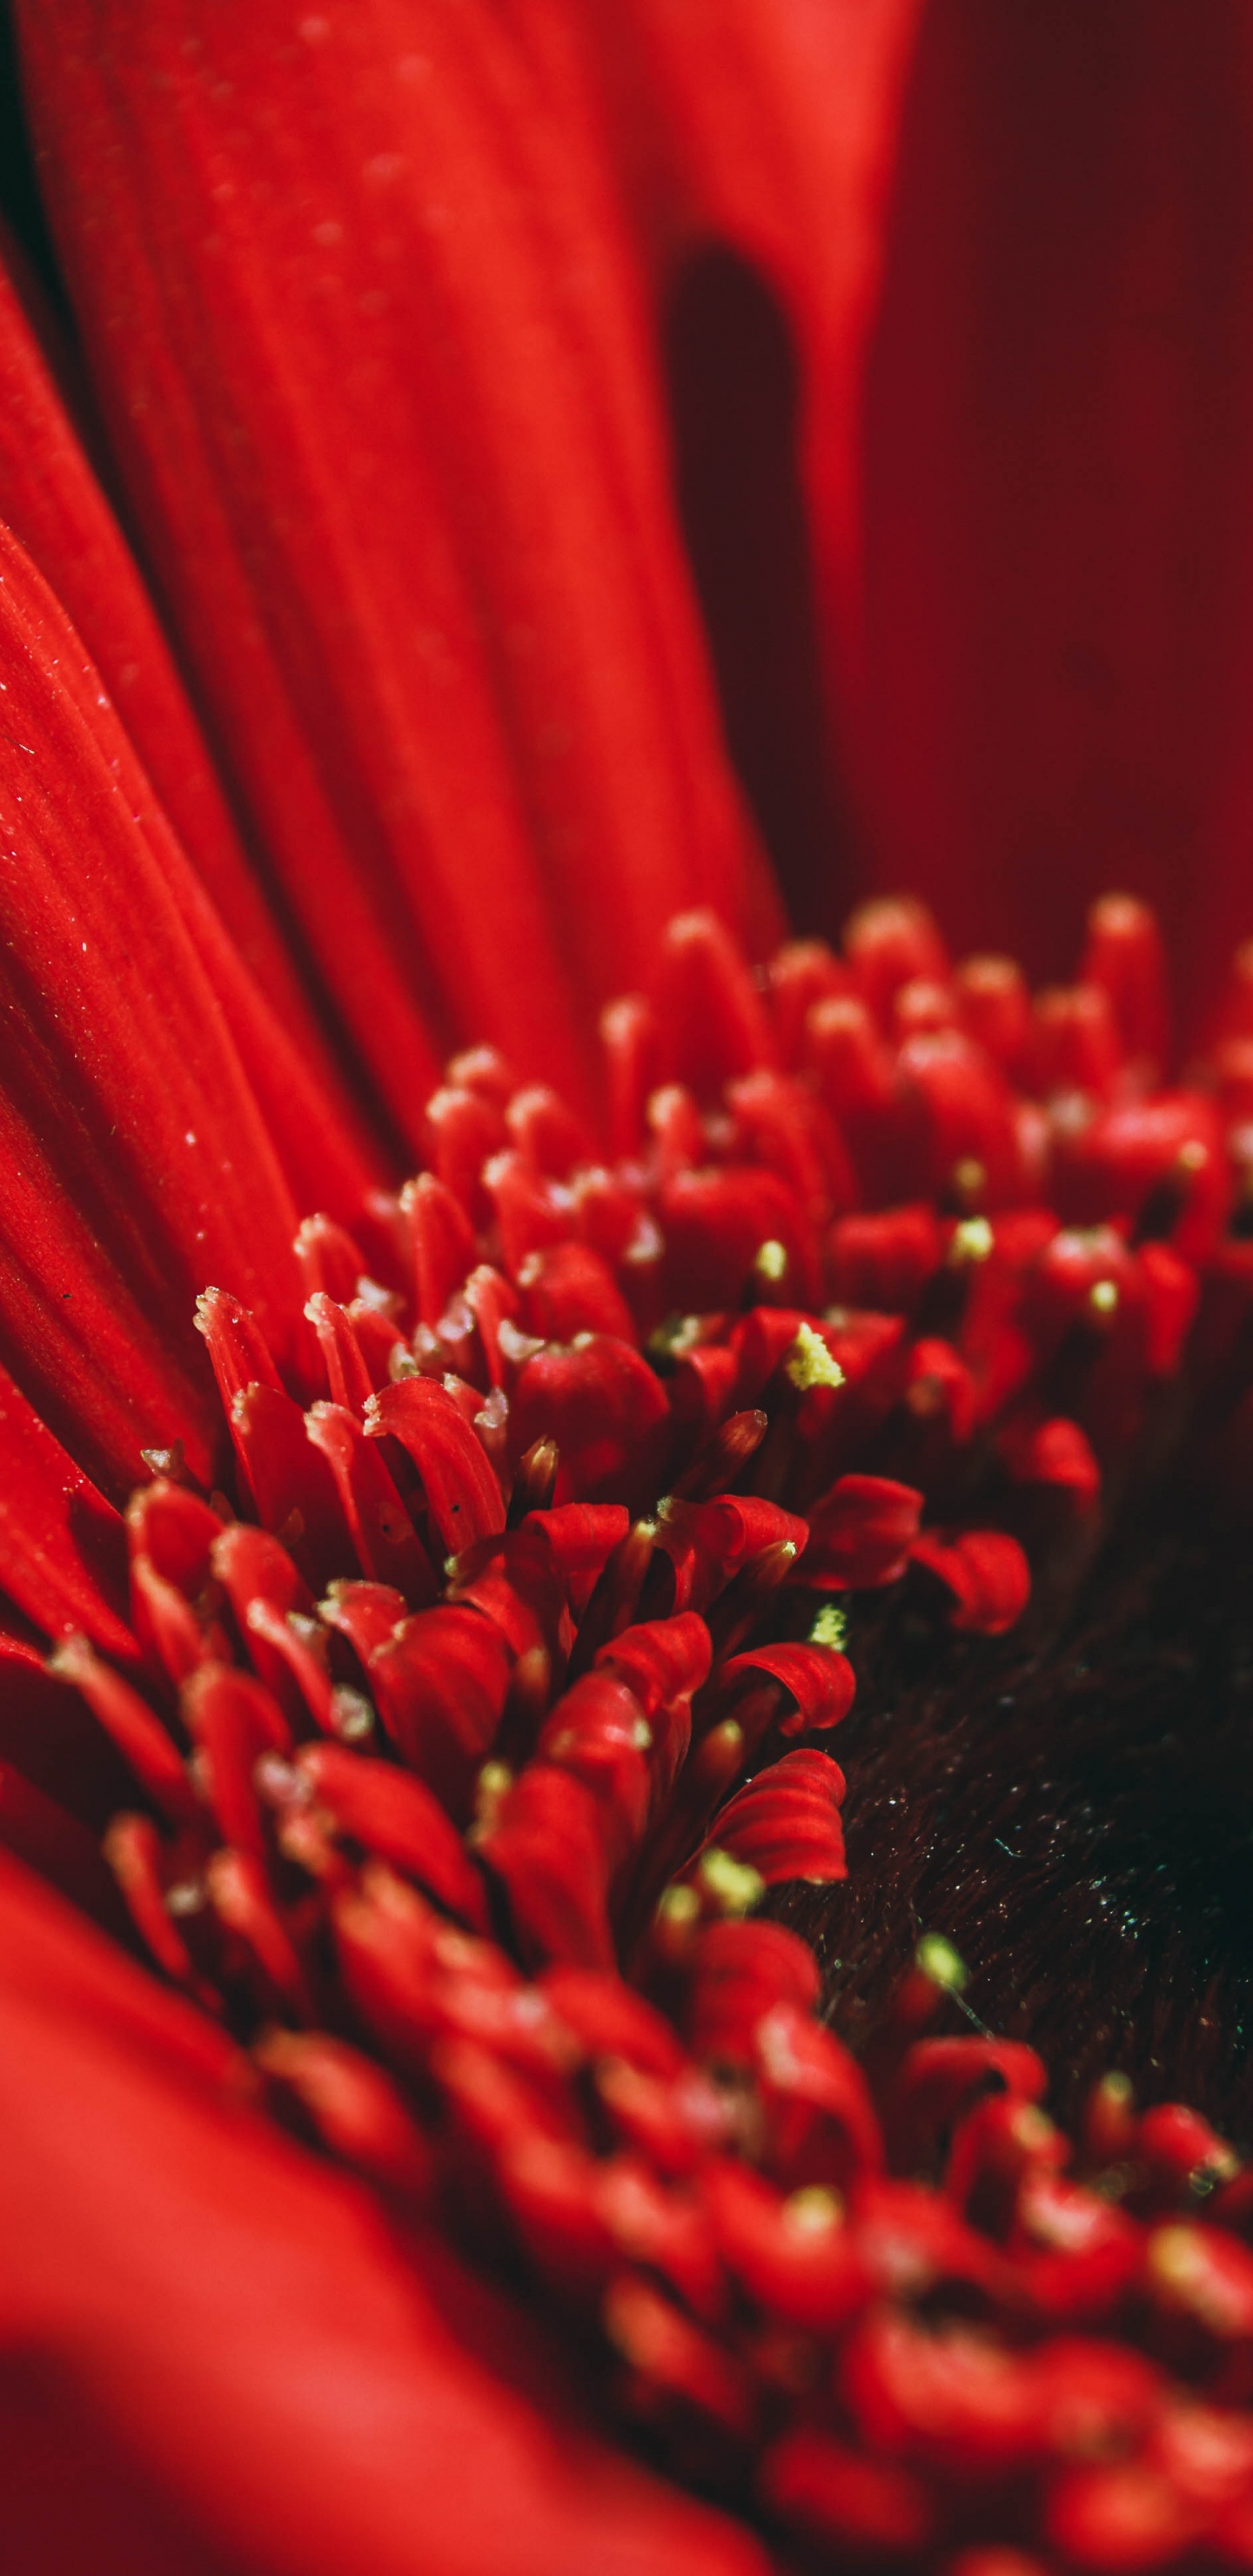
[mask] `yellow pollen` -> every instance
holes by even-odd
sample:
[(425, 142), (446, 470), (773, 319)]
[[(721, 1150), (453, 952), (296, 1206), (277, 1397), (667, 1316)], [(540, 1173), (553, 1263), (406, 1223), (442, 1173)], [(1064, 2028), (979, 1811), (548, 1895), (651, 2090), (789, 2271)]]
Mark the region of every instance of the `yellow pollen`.
[(1119, 1302), (1119, 1291), (1115, 1282), (1108, 1279), (1095, 1282), (1089, 1292), (1088, 1303), (1095, 1313), (1103, 1317), (1111, 1316), (1116, 1312)]
[(809, 1632), (810, 1643), (842, 1651), (847, 1637), (848, 1617), (845, 1610), (833, 1603), (825, 1603), (819, 1609)]
[(688, 1884), (675, 1884), (667, 1888), (658, 1902), (657, 1913), (658, 1919), (677, 1929), (686, 1928), (695, 1922), (700, 1912), (700, 1901), (697, 1891)]
[(980, 1262), (986, 1259), (993, 1250), (994, 1240), (992, 1228), (986, 1217), (978, 1216), (963, 1220), (955, 1226), (948, 1253), (949, 1262), (955, 1266)]
[(1202, 1170), (1207, 1165), (1209, 1158), (1206, 1146), (1197, 1138), (1184, 1143), (1177, 1158), (1179, 1168), (1188, 1175)]
[(706, 1852), (699, 1865), (697, 1874), (701, 1889), (723, 1915), (740, 1916), (750, 1911), (765, 1893), (765, 1881), (751, 1865), (738, 1863), (731, 1854), (716, 1846)]
[(832, 1356), (820, 1334), (809, 1323), (802, 1321), (784, 1363), (786, 1373), (792, 1384), (803, 1392), (818, 1386), (839, 1387), (844, 1381), (844, 1372)]
[(782, 1279), (788, 1266), (788, 1258), (785, 1246), (778, 1239), (769, 1239), (760, 1246), (756, 1254), (753, 1266), (755, 1271), (765, 1282), (776, 1283)]
[(796, 2190), (785, 2200), (781, 2214), (784, 2224), (790, 2232), (806, 2236), (825, 2233), (843, 2220), (844, 2206), (839, 2194), (821, 2185), (810, 2185)]
[(949, 1992), (960, 1993), (968, 1982), (968, 1970), (952, 1943), (943, 1934), (931, 1932), (921, 1936), (915, 1950), (915, 1966), (934, 1984)]
[(477, 1776), (474, 1795), (475, 1813), (474, 1833), (483, 1834), (492, 1831), (501, 1803), (513, 1784), (513, 1774), (509, 1766), (498, 1760), (489, 1760), (482, 1765)]

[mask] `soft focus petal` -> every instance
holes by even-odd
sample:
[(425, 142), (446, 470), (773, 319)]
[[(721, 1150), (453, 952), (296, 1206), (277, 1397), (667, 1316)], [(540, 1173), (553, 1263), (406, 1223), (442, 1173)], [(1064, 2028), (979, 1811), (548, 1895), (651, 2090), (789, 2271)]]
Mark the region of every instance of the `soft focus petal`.
[(1247, 858), (1253, 789), (1247, 709), (1253, 665), (1253, 519), (1250, 515), (1253, 62), (1248, 11), (1235, 0), (1183, 17), (1169, 0), (1114, 0), (1102, 8), (1004, 9), (997, 0), (932, 0), (911, 74), (864, 418), (866, 655), (857, 780), (879, 883), (940, 891), (957, 942), (1012, 949), (1054, 976), (1073, 950), (1087, 901), (1111, 881), (1160, 907), (1185, 1018), (1192, 1027), (1231, 940), (1253, 929)]
[[(519, 2343), (524, 2329), (432, 2246), (406, 2261), (365, 2199), (231, 2099), (232, 2048), (209, 2023), (164, 1995), (9, 1862), (1, 1864), (0, 1899), (6, 1974), (0, 1997), (0, 2170), (7, 2222), (0, 2266), (0, 2336), (18, 2403), (5, 2413), (6, 2561), (18, 2576), (49, 2566), (49, 2495), (96, 2477), (107, 2448), (136, 2549), (126, 2576), (166, 2576), (216, 2563), (292, 2576), (585, 2576), (764, 2576), (755, 2542), (613, 2458), (580, 2425), (555, 2415), (547, 2361)], [(101, 2564), (84, 2533), (80, 2563)], [(521, 2392), (529, 2376), (548, 2413)], [(30, 2477), (31, 2434), (43, 2477)]]
[[(866, 363), (881, 287), (902, 102), (924, 0), (633, 0), (598, 16), (594, 43), (638, 219), (666, 287), (679, 286), (674, 370), (683, 434), (685, 516), (698, 563), (735, 750), (772, 830), (772, 853), (799, 919), (834, 928), (849, 898), (846, 797), (831, 773), (840, 754), (856, 752), (861, 730), (864, 505), (861, 421)], [(754, 288), (708, 255), (711, 245), (745, 264), (760, 285)], [(773, 319), (763, 309), (761, 285), (779, 308)]]
[(120, 1518), (53, 1437), (6, 1373), (0, 1370), (0, 1555), (5, 1593), (35, 1626), (53, 1638), (82, 1631), (115, 1655), (130, 1656), (135, 1648), (121, 1613), (124, 1551)]
[(669, 499), (655, 385), (631, 259), (563, 13), (353, 2), (299, 18), (273, 0), (214, 11), (142, 6), (122, 30), (94, 0), (26, 13), (26, 74), (72, 291), (124, 476), (207, 707), (318, 967), (397, 1126), (414, 1139), (432, 1067), (412, 1014), (416, 997), (443, 1045), (490, 1032), (525, 1072), (572, 1073), (595, 1000), (643, 975), (659, 926), (677, 903), (711, 901), (759, 941), (772, 911), (718, 745), (717, 726)]

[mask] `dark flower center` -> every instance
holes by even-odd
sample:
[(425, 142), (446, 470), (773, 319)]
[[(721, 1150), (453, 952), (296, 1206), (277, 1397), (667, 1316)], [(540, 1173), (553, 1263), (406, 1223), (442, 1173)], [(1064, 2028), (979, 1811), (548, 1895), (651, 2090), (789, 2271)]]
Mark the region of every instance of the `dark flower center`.
[(966, 2002), (998, 2033), (1033, 2041), (1050, 2065), (1050, 2104), (1069, 2126), (1094, 2080), (1114, 2065), (1149, 2093), (1177, 2093), (1236, 2138), (1253, 2131), (1249, 2051), (1253, 1929), (1253, 1634), (1245, 1546), (1228, 1531), (1213, 1531), (1168, 1490), (1107, 1539), (1063, 1618), (992, 1648), (938, 1647), (933, 1636), (874, 1640), (840, 1747), (856, 1789), (848, 1815), (849, 1882), (824, 1898), (791, 1892), (779, 1912), (815, 1943), (825, 1965), (833, 2024), (856, 2050), (866, 2046), (922, 1927), (944, 1926), (971, 1970)]

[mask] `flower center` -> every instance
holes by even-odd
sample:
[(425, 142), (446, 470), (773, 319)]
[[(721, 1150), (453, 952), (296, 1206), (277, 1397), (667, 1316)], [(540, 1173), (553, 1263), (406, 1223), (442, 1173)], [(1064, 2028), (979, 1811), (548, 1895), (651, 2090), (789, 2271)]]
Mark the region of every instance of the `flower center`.
[[(1231, 1518), (1248, 1483), (1253, 1266), (1239, 1217), (1253, 1094), (1241, 1017), (1197, 1085), (1163, 1090), (1164, 1006), (1156, 930), (1139, 906), (1098, 906), (1081, 982), (1035, 1002), (1004, 959), (951, 968), (927, 915), (901, 902), (857, 916), (843, 957), (797, 942), (755, 980), (709, 917), (672, 925), (654, 1004), (633, 996), (605, 1014), (607, 1154), (566, 1104), (481, 1050), (456, 1060), (429, 1108), (431, 1166), (375, 1215), (377, 1277), (339, 1226), (311, 1217), (296, 1245), (308, 1293), (305, 1383), (284, 1386), (252, 1317), (212, 1288), (199, 1314), (230, 1422), (238, 1512), (165, 1471), (129, 1508), (133, 1614), (144, 1665), (125, 1675), (77, 1640), (56, 1655), (131, 1766), (141, 1793), (107, 1844), (136, 1926), (161, 1968), (232, 2027), (258, 2098), (405, 2208), (421, 2207), (562, 2316), (598, 2387), (670, 2464), (792, 2532), (860, 2552), (1016, 2534), (1028, 2498), (1061, 2555), (1113, 2570), (1151, 2563), (1164, 2493), (1189, 2542), (1221, 2513), (1188, 2444), (1235, 2442), (1253, 2333), (1250, 2178), (1202, 2113), (1165, 2099), (1184, 2069), (1204, 2104), (1232, 2103), (1243, 2038), (1246, 1625)], [(854, 1695), (849, 1885), (842, 1771), (826, 1747)]]
[(1067, 2126), (1106, 2067), (1121, 2066), (1154, 2093), (1169, 2086), (1231, 2135), (1247, 2136), (1253, 2123), (1250, 2099), (1250, 1680), (1253, 1652), (1244, 1548), (1168, 1486), (1109, 1537), (1063, 1611), (1040, 1605), (996, 1651), (925, 1637), (854, 1643), (859, 1692), (840, 1744), (850, 1781), (847, 1885), (820, 1900), (791, 1890), (778, 1912), (819, 1950), (835, 2028), (860, 2054), (903, 1973), (917, 1925), (945, 1925), (970, 1970), (969, 2003), (998, 2034), (1032, 2040), (1050, 2067), (1050, 2105)]

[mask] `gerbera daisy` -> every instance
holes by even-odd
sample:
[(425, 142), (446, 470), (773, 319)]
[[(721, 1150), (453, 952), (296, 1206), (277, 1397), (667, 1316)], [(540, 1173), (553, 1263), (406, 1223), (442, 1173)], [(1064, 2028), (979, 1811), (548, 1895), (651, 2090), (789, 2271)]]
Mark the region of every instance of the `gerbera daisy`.
[[(1092, 849), (1137, 885), (1092, 905), (1073, 982), (1033, 992), (1007, 954), (952, 955), (921, 901), (872, 897), (826, 939), (867, 850), (1000, 936), (1025, 868), (1034, 956), (1058, 963), (1027, 765), (1016, 841), (995, 779), (973, 793), (960, 687), (944, 712), (947, 769), (898, 748), (914, 638), (893, 553), (920, 280), (913, 208), (972, 29), (904, 6), (579, 10), (376, 1), (300, 14), (35, 1), (18, 12), (27, 98), (77, 339), (67, 359), (17, 256), (0, 315), (0, 796), (3, 800), (3, 1710), (0, 1727), (6, 2477), (22, 2570), (749, 2570), (838, 2559), (1104, 2570), (1247, 2563), (1253, 2546), (1253, 2287), (1244, 2069), (1247, 1623), (1240, 1566), (1250, 1448), (1253, 967), (1212, 967), (1241, 892), (1218, 866), (1186, 951), (1184, 1049), (1150, 890), (1181, 937), (1180, 816), (1071, 740), (1072, 901)], [(725, 757), (675, 485), (741, 767), (807, 935), (787, 937), (783, 904)], [(1034, 21), (992, 52), (981, 21), (964, 77), (1009, 102), (1033, 63)], [(668, 434), (658, 291), (703, 243), (672, 313)], [(1167, 11), (1151, 11), (1151, 98), (1173, 97)], [(1218, 859), (1237, 803), (1230, 761), (1208, 809)], [(1198, 52), (1216, 77), (1242, 36), (1228, 14)], [(794, 686), (764, 681), (763, 628)]]

